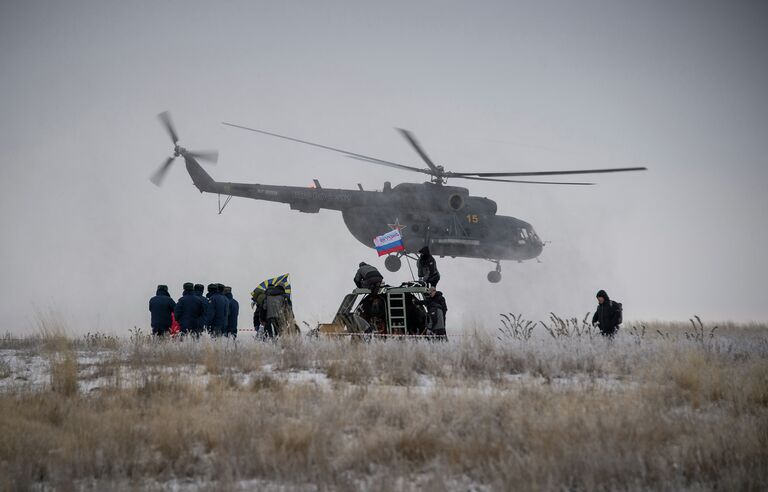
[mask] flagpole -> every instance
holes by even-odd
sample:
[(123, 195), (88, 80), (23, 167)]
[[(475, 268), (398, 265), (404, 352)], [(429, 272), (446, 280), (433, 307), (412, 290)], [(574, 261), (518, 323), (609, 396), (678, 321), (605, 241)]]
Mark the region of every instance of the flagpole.
[(412, 278), (413, 281), (415, 281), (415, 277), (412, 270), (410, 262), (410, 258), (407, 254), (403, 255), (406, 257), (409, 268)]

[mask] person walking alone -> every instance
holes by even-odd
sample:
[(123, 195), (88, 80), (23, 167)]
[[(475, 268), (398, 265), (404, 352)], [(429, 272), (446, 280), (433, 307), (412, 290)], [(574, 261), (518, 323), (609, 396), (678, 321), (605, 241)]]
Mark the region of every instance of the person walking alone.
[(605, 290), (600, 290), (596, 295), (598, 305), (592, 319), (592, 325), (598, 327), (602, 335), (612, 339), (618, 331), (619, 327), (623, 321), (623, 308), (621, 303), (611, 300)]

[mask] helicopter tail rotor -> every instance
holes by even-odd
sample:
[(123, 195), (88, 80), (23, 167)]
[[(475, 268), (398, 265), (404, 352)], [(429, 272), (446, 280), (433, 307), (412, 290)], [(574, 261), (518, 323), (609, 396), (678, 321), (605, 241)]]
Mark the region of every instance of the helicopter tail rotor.
[(161, 186), (163, 180), (175, 158), (176, 157), (168, 157), (166, 160), (150, 178), (150, 181), (157, 186)]
[(173, 155), (167, 158), (149, 179), (153, 184), (160, 187), (175, 158), (180, 156), (186, 159), (198, 160), (206, 162), (210, 164), (215, 164), (218, 159), (218, 152), (209, 150), (203, 151), (190, 151), (178, 145), (179, 138), (169, 112), (165, 111), (157, 115), (169, 135), (174, 146), (173, 151)]

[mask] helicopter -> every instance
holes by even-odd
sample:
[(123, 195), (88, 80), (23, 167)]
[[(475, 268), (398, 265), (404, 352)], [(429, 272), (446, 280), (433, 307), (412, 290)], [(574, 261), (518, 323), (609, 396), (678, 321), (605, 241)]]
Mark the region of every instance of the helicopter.
[[(182, 157), (193, 183), (201, 193), (219, 194), (219, 214), (234, 196), (289, 204), (291, 210), (307, 213), (317, 213), (322, 209), (340, 211), (345, 225), (351, 234), (364, 245), (374, 249), (373, 238), (397, 229), (402, 237), (405, 250), (386, 256), (385, 267), (395, 273), (401, 268), (403, 256), (416, 253), (426, 245), (434, 256), (486, 259), (496, 265), (487, 275), (488, 282), (495, 283), (501, 282), (501, 260), (521, 261), (537, 259), (546, 245), (530, 223), (515, 217), (499, 215), (496, 202), (486, 197), (472, 196), (467, 188), (447, 185), (447, 180), (452, 179), (530, 184), (590, 186), (596, 183), (524, 180), (507, 178), (643, 171), (647, 167), (633, 167), (556, 171), (506, 172), (454, 172), (434, 163), (410, 131), (397, 129), (425, 163), (427, 168), (415, 167), (245, 126), (223, 122), (228, 126), (331, 151), (368, 163), (422, 174), (429, 177), (429, 181), (421, 183), (401, 183), (394, 186), (387, 180), (381, 191), (367, 191), (358, 183), (358, 190), (324, 188), (316, 178), (313, 187), (303, 187), (215, 181), (202, 167), (198, 161), (216, 162), (219, 153), (213, 151), (195, 152), (182, 148), (170, 115), (167, 111), (157, 115), (173, 142), (173, 153), (149, 179), (159, 187), (175, 158)], [(222, 207), (221, 196), (227, 197)]]

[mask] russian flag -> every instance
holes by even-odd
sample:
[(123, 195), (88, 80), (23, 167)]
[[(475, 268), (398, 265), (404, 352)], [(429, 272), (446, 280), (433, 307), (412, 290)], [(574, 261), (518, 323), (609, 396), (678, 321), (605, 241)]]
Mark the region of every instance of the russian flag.
[(381, 256), (400, 251), (404, 251), (404, 247), (401, 234), (399, 230), (393, 230), (385, 234), (374, 238), (374, 244), (379, 256)]

